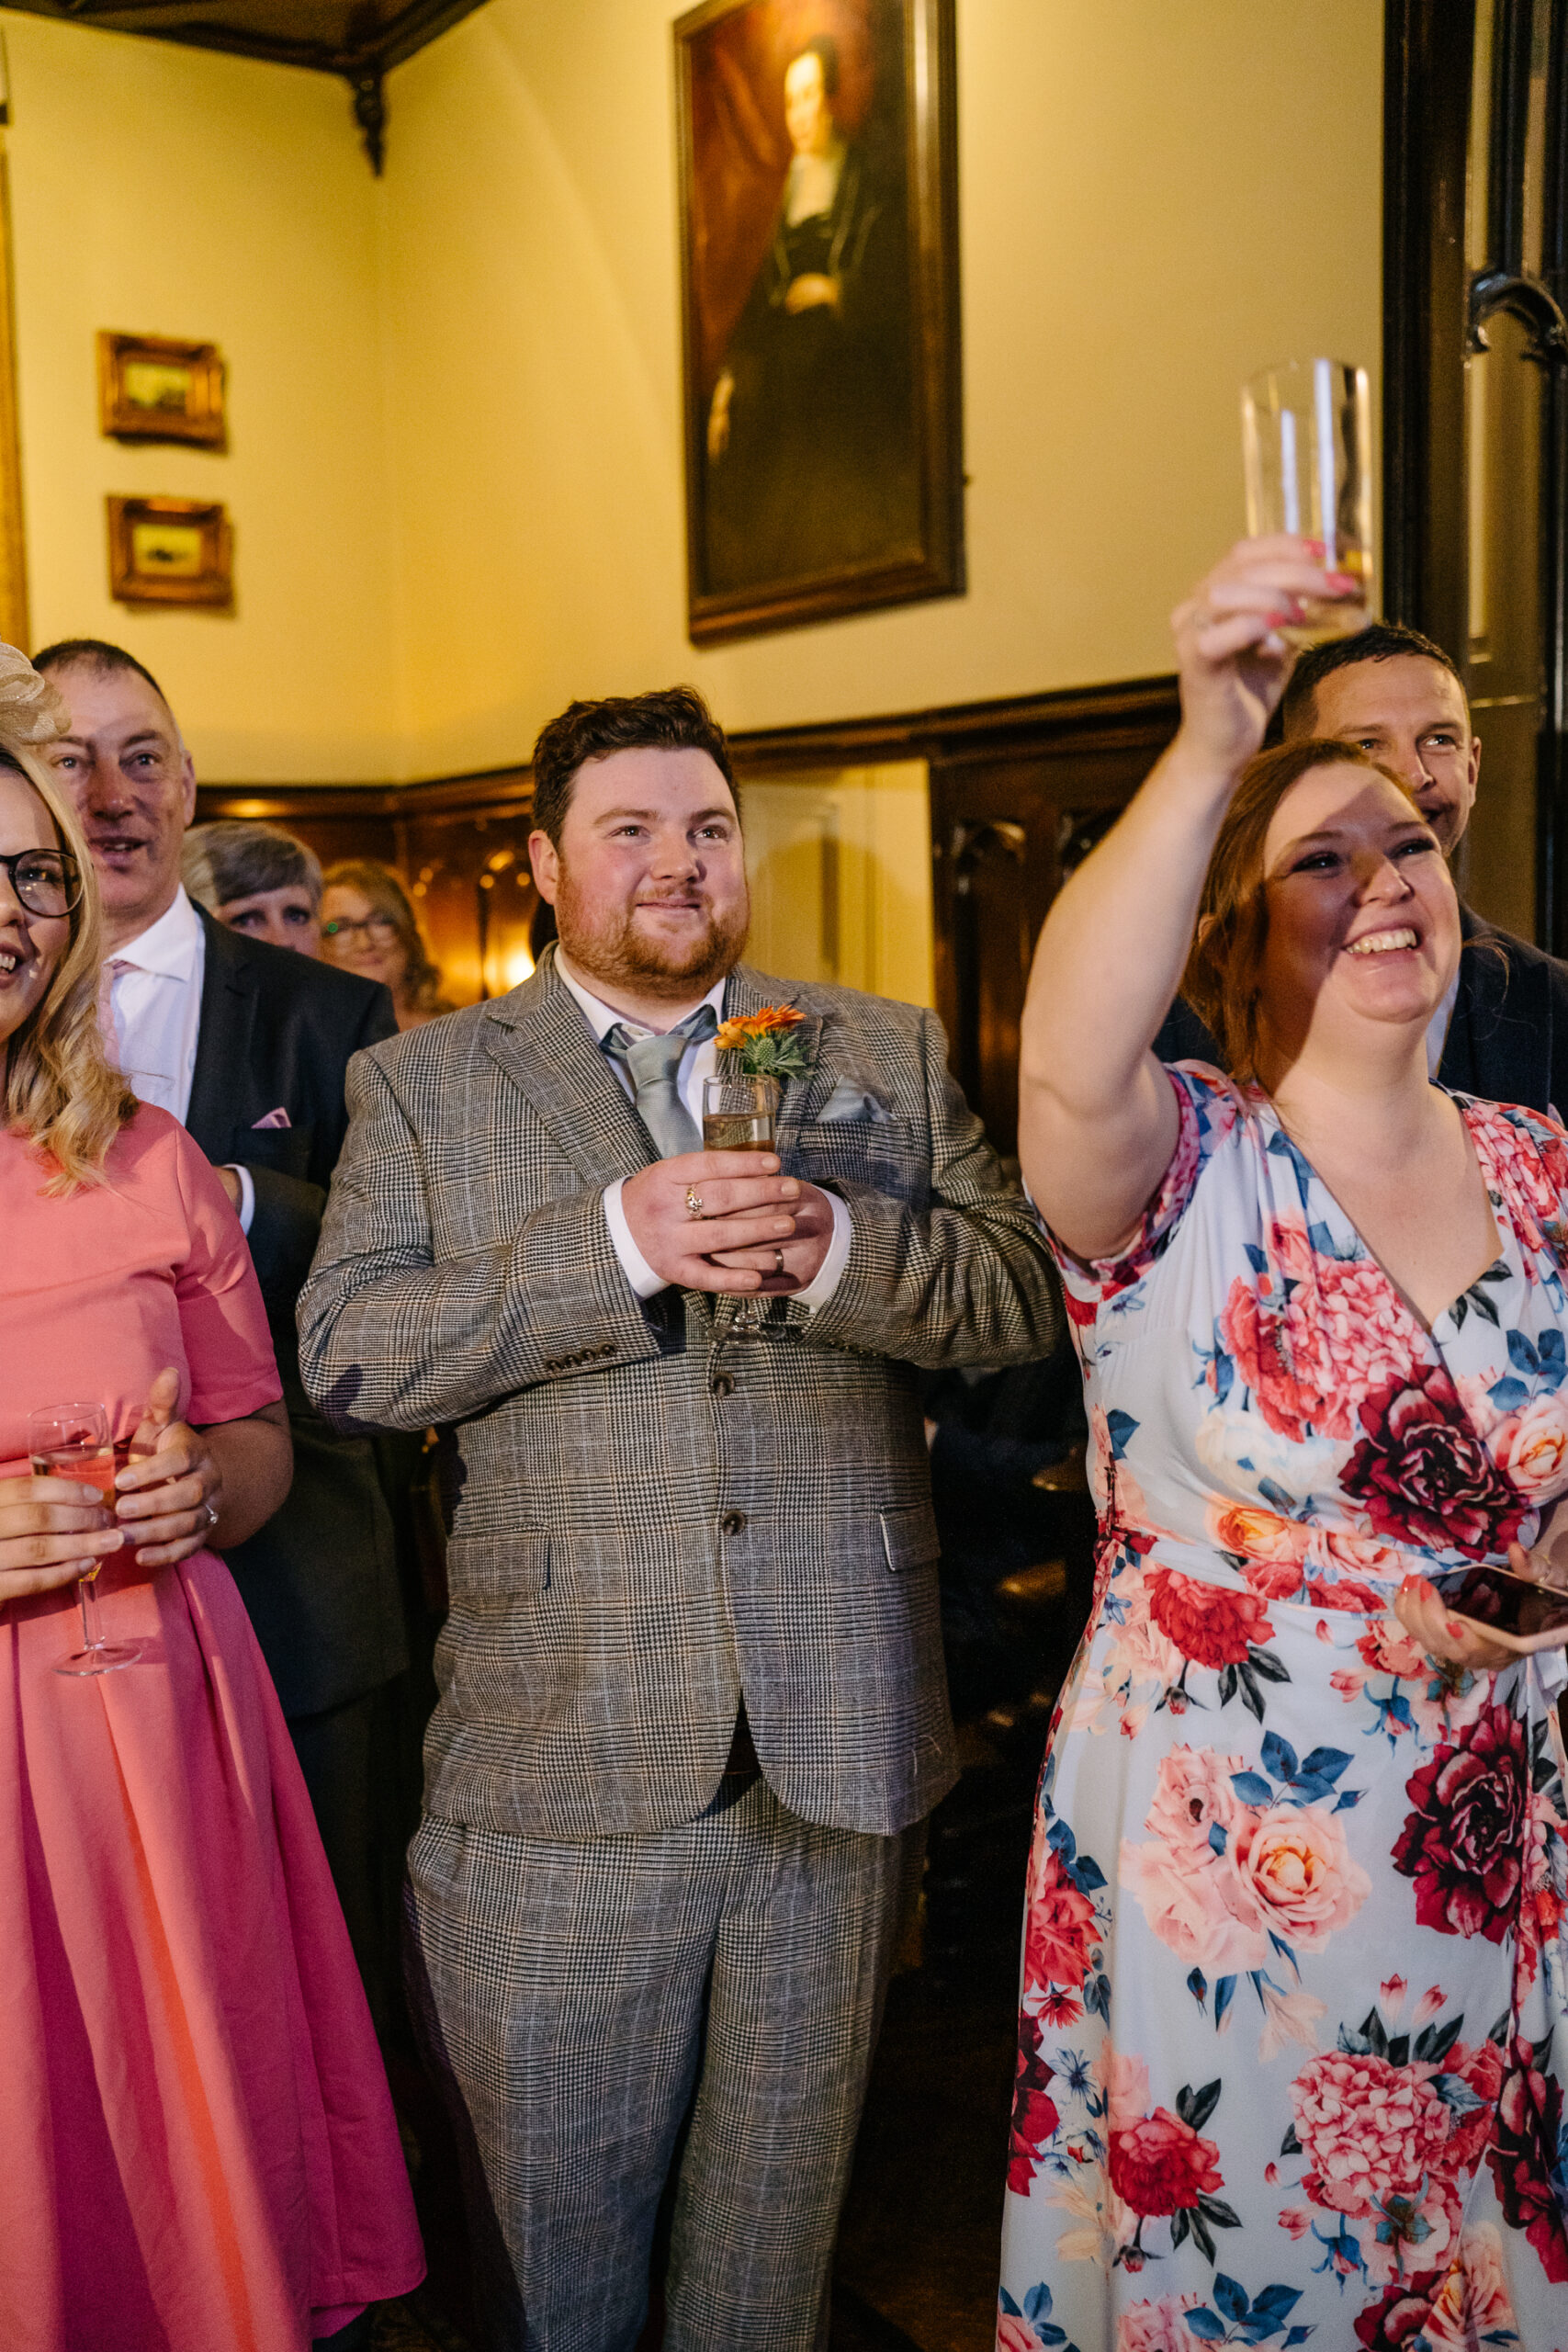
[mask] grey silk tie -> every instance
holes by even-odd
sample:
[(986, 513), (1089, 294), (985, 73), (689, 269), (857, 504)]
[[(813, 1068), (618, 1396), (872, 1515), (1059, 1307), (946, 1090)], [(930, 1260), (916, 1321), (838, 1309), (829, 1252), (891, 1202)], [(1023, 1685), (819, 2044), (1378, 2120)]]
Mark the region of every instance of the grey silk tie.
[(631, 1040), (624, 1023), (617, 1023), (604, 1037), (603, 1050), (626, 1071), (633, 1088), (636, 1108), (662, 1158), (668, 1158), (702, 1149), (700, 1129), (681, 1098), (678, 1082), (681, 1065), (688, 1047), (714, 1035), (718, 1022), (713, 1004), (705, 1002), (671, 1032)]

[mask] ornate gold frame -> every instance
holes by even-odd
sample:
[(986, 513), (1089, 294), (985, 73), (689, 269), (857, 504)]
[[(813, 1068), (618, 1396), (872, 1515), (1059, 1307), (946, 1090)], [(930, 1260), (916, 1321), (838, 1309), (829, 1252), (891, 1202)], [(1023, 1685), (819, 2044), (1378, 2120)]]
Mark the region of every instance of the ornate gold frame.
[[(222, 503), (162, 497), (109, 496), (107, 501), (111, 596), (126, 604), (181, 605), (224, 608), (233, 604), (232, 531)], [(201, 533), (200, 571), (164, 575), (144, 570), (137, 564), (134, 539), (136, 526), (151, 523), (193, 527)]]
[[(101, 330), (97, 335), (101, 433), (122, 440), (175, 442), (222, 449), (226, 443), (224, 365), (215, 345)], [(188, 371), (189, 391), (184, 409), (152, 410), (129, 398), (126, 371), (138, 363)]]
[(19, 443), (11, 250), (9, 194), (4, 142), (0, 138), (0, 639), (27, 650), (30, 640)]

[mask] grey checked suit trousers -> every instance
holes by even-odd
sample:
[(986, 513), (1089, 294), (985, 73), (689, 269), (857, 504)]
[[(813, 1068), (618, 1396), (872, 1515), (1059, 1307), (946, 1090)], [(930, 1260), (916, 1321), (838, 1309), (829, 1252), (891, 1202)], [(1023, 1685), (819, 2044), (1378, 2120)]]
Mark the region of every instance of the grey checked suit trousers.
[[(300, 1310), (301, 1362), (312, 1396), (341, 1425), (446, 1426), (452, 1610), (435, 1658), (441, 1698), (426, 1743), (425, 1819), (410, 1857), (416, 1992), (461, 2124), (496, 2351), (630, 2352), (644, 2307), (652, 2220), (690, 2098), (671, 2257), (671, 2352), (811, 2352), (821, 2342), (829, 2261), (903, 1893), (917, 1865), (920, 1823), (956, 1775), (936, 1605), (936, 1542), (917, 1368), (1028, 1361), (1051, 1350), (1060, 1305), (1042, 1231), (950, 1080), (941, 1028), (925, 1011), (736, 968), (726, 988), (727, 1017), (793, 1001), (807, 1069), (786, 1087), (777, 1131), (784, 1167), (845, 1200), (852, 1238), (841, 1281), (818, 1310), (770, 1301), (761, 1341), (730, 1340), (731, 1303), (671, 1292), (639, 1301), (614, 1254), (603, 1191), (658, 1154), (548, 955), (513, 995), (407, 1033), (351, 1065), (351, 1125)], [(740, 1792), (724, 1772), (742, 1697), (764, 1778)]]

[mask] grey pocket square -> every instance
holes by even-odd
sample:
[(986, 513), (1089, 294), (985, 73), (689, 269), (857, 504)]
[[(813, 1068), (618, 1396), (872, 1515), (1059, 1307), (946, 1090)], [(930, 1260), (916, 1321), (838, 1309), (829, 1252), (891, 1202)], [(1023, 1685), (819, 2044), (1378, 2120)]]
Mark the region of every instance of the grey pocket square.
[(877, 1093), (850, 1080), (838, 1080), (826, 1102), (817, 1115), (817, 1124), (860, 1123), (883, 1124), (890, 1122), (894, 1115), (891, 1104)]

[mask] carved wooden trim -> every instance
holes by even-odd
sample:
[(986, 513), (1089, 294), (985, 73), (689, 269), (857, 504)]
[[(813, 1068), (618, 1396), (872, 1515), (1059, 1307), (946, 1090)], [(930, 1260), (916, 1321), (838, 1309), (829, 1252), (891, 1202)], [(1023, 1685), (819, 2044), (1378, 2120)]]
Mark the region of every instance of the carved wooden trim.
[[(778, 775), (919, 759), (935, 763), (984, 761), (1036, 751), (1067, 753), (1076, 746), (1156, 752), (1168, 739), (1178, 717), (1176, 680), (1158, 676), (1018, 697), (946, 706), (919, 711), (777, 729), (738, 731), (728, 739), (739, 775)], [(402, 786), (353, 786), (206, 784), (197, 792), (197, 818), (252, 817), (286, 824), (290, 815), (329, 818), (487, 817), (518, 815), (532, 804), (531, 769), (522, 764), (431, 779)]]

